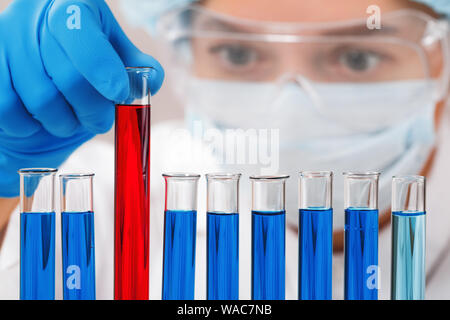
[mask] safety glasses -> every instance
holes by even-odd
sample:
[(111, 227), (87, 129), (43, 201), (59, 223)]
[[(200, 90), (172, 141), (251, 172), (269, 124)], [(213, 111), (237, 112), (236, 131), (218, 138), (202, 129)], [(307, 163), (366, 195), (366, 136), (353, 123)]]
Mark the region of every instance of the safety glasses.
[[(202, 80), (239, 85), (243, 83), (254, 85), (272, 83), (279, 88), (265, 93), (268, 105), (287, 82), (295, 83), (306, 95), (311, 104), (324, 114), (347, 118), (349, 113), (364, 111), (362, 121), (372, 114), (379, 114), (378, 106), (382, 106), (389, 97), (379, 96), (380, 92), (391, 93), (396, 108), (405, 110), (396, 114), (400, 119), (424, 105), (423, 101), (439, 101), (448, 92), (449, 65), (448, 22), (436, 19), (420, 11), (407, 9), (383, 14), (381, 30), (370, 30), (367, 26), (366, 17), (357, 20), (322, 23), (294, 23), (262, 22), (237, 18), (211, 11), (197, 5), (192, 5), (168, 12), (160, 19), (157, 27), (158, 33), (164, 40), (180, 74), (184, 72), (190, 77)], [(398, 102), (395, 88), (402, 87), (402, 83), (408, 83), (408, 93)], [(180, 81), (186, 82), (186, 78), (179, 76)], [(374, 84), (378, 90), (372, 90)], [(355, 91), (360, 91), (353, 97)]]

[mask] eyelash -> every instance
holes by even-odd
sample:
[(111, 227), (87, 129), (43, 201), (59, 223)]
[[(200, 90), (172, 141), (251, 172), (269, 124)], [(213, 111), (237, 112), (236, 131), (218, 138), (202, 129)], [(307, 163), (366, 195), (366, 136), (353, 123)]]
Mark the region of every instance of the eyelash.
[(214, 46), (210, 48), (208, 50), (210, 53), (217, 54), (228, 49), (233, 48), (239, 48), (252, 51), (252, 53), (256, 53), (258, 59), (262, 57), (262, 56), (258, 49), (253, 48), (250, 46), (245, 46), (238, 44), (219, 44), (221, 45)]
[(339, 47), (332, 50), (330, 54), (333, 58), (333, 62), (335, 63), (339, 63), (339, 60), (345, 52), (346, 53), (353, 51), (356, 52), (360, 52), (376, 56), (380, 61), (389, 61), (393, 60), (392, 57), (384, 53), (378, 52), (375, 51), (370, 49), (364, 48), (356, 48), (358, 47), (353, 48), (351, 47), (345, 46), (343, 47)]

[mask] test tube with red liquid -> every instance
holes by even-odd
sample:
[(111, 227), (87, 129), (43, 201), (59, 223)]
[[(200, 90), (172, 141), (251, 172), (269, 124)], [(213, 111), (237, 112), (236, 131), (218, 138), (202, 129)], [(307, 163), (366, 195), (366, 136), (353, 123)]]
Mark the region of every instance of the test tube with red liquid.
[(148, 300), (149, 296), (149, 233), (150, 187), (150, 133), (151, 123), (150, 88), (149, 90), (151, 68), (140, 67), (136, 68), (127, 68), (130, 84), (130, 96), (123, 102), (116, 104), (115, 115), (115, 228), (114, 283), (114, 299), (119, 300)]

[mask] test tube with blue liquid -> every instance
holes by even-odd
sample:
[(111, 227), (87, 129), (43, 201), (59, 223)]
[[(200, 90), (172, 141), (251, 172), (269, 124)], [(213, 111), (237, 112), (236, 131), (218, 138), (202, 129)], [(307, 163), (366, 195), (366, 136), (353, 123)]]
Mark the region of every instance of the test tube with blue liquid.
[(329, 171), (306, 171), (300, 172), (299, 179), (299, 275), (298, 300), (330, 300), (332, 297), (332, 256), (333, 220), (332, 197), (332, 183), (333, 173)]
[(62, 256), (63, 298), (66, 300), (95, 300), (96, 296), (95, 275), (95, 251), (94, 228), (93, 195), (93, 173), (82, 173), (80, 174), (68, 174), (60, 175), (61, 207), (61, 222)]
[(207, 184), (207, 298), (210, 300), (239, 300), (239, 216), (238, 212), (239, 200), (239, 181), (241, 174), (218, 174), (206, 174)]
[(25, 300), (53, 300), (55, 297), (55, 221), (54, 198), (54, 188), (55, 176), (57, 169), (38, 168), (36, 169), (19, 169), (20, 181), (20, 283), (20, 299)]
[(196, 174), (174, 173), (163, 174), (165, 181), (165, 192), (164, 235), (163, 269), (162, 292), (162, 300), (193, 300), (195, 292), (195, 258), (196, 238), (197, 216), (197, 196), (198, 182), (200, 175)]
[(425, 196), (425, 178), (422, 176), (394, 176), (392, 182), (392, 243), (391, 298), (394, 300), (421, 300), (425, 298), (425, 271), (426, 219)]
[(286, 224), (285, 220), (286, 216), (285, 207), (285, 183), (289, 176), (285, 175), (276, 175), (272, 176), (251, 176), (252, 188), (252, 300), (285, 300), (285, 230)]
[(378, 188), (379, 172), (349, 172), (344, 174), (344, 195), (345, 217), (345, 240), (344, 244), (345, 256), (344, 291), (344, 296), (346, 300), (378, 300)]

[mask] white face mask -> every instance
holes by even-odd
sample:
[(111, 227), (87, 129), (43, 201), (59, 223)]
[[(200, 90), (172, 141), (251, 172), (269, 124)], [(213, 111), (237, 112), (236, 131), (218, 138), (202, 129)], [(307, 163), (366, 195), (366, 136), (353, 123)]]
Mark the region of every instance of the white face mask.
[[(313, 106), (312, 100), (297, 83), (287, 83), (280, 88), (277, 84), (228, 82), (194, 79), (190, 78), (184, 96), (188, 113), (208, 125), (218, 128), (249, 128), (280, 129), (280, 166), (278, 172), (292, 175), (286, 185), (286, 207), (289, 222), (297, 225), (298, 195), (297, 180), (299, 170), (330, 170), (334, 172), (333, 194), (334, 230), (344, 229), (343, 181), (342, 171), (374, 170), (381, 172), (379, 187), (379, 212), (389, 209), (392, 176), (399, 174), (418, 174), (423, 167), (435, 142), (434, 121), (435, 103), (428, 93), (432, 91), (433, 82), (413, 81), (374, 84), (321, 84), (315, 86), (314, 90), (328, 109), (319, 109)], [(240, 170), (243, 166), (236, 166), (233, 170), (246, 174)], [(227, 170), (233, 169), (227, 166)]]

